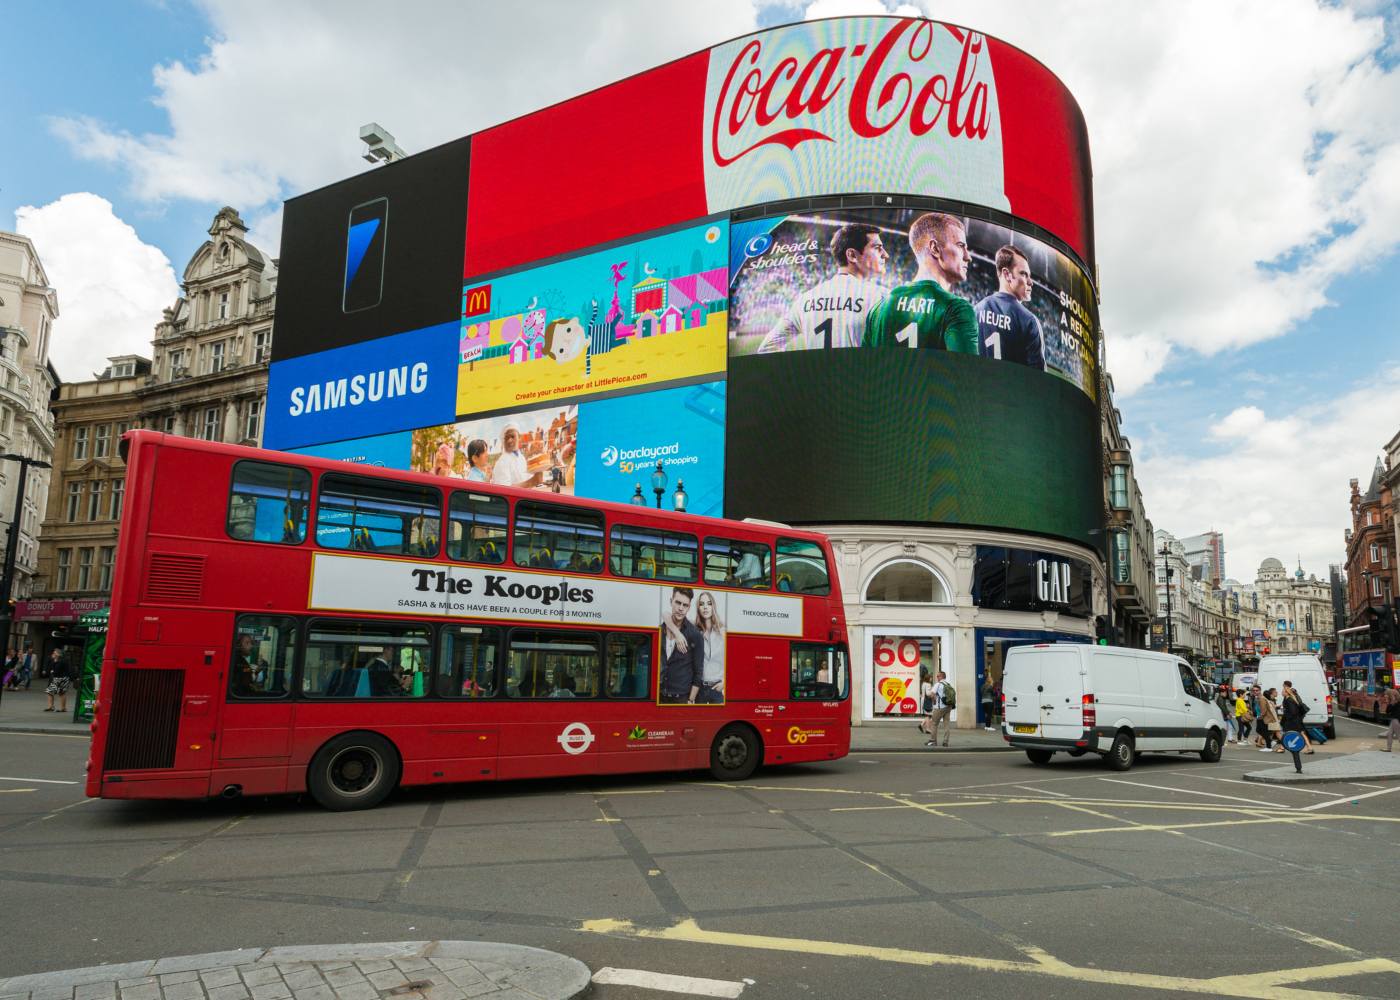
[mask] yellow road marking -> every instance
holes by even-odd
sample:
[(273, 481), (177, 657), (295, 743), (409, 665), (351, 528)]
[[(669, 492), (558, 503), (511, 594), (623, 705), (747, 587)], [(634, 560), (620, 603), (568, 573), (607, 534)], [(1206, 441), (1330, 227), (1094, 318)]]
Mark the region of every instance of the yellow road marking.
[(1347, 995), (1286, 988), (1284, 984), (1386, 972), (1400, 973), (1400, 964), (1388, 958), (1371, 958), (1320, 966), (1268, 971), (1204, 979), (1075, 966), (1033, 946), (1022, 948), (1030, 962), (823, 940), (704, 930), (692, 918), (662, 929), (641, 928), (626, 920), (600, 919), (583, 922), (578, 929), (586, 933), (806, 954), (840, 958), (859, 958), (891, 963), (928, 967), (945, 966), (969, 968), (989, 972), (1042, 975), (1082, 982), (1180, 992), (1254, 998), (1262, 995), (1289, 1000), (1316, 1000)]
[(27, 793), (37, 791), (33, 788), (16, 788), (12, 789), (0, 789), (0, 794)]

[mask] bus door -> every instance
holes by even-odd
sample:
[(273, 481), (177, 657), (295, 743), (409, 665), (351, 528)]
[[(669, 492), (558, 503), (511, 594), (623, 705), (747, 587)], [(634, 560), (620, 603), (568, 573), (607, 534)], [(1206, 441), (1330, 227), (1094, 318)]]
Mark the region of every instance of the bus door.
[[(243, 616), (238, 619), (231, 650), (213, 657), (220, 668), (217, 673), (223, 707), (219, 719), (217, 757), (220, 773), (211, 777), (211, 794), (219, 792), (226, 784), (242, 784), (247, 794), (285, 790), (285, 769), (290, 758), (293, 705), (291, 698), (292, 667), (296, 644), (297, 625), (292, 619), (269, 616)], [(241, 772), (232, 781), (229, 769)]]

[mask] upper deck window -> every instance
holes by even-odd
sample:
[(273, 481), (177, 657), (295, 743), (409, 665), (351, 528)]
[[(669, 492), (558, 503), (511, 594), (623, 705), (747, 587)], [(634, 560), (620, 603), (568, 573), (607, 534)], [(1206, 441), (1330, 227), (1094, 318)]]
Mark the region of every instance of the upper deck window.
[(705, 565), (705, 583), (725, 586), (765, 590), (771, 587), (772, 550), (767, 544), (713, 537), (708, 537), (704, 543)]
[(830, 578), (825, 556), (820, 546), (814, 542), (791, 539), (779, 539), (777, 546), (777, 561), (776, 565), (778, 590), (807, 595), (827, 595), (830, 591)]
[(321, 479), (317, 515), (317, 543), (327, 548), (430, 557), (437, 555), (441, 533), (441, 494), (435, 488), (328, 473)]
[(499, 564), (505, 562), (507, 543), (508, 503), (505, 498), (480, 493), (459, 491), (452, 494), (449, 505), (449, 525), (448, 556), (455, 560), (478, 563)]
[(593, 511), (522, 501), (516, 505), (513, 562), (518, 566), (565, 570), (576, 573), (601, 573), (603, 568), (603, 546), (604, 522), (602, 514)]
[(244, 460), (234, 464), (227, 516), (227, 532), (233, 539), (284, 544), (299, 544), (306, 539), (306, 520), (311, 481), (310, 473), (304, 469), (265, 462)]
[(698, 557), (698, 544), (695, 536), (681, 533), (628, 525), (615, 525), (612, 530), (609, 557), (611, 572), (615, 575), (646, 579), (656, 579), (678, 582), (695, 582)]

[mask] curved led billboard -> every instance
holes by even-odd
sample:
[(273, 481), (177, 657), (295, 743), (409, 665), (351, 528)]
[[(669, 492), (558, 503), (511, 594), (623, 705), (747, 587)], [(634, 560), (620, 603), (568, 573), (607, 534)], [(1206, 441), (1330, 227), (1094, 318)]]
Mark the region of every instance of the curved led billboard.
[[(1090, 168), (1084, 121), (1073, 99), (1049, 70), (1021, 51), (972, 30), (917, 18), (853, 17), (807, 22), (748, 35), (287, 202), (265, 444), (625, 502), (645, 481), (647, 502), (688, 503), (689, 511), (800, 522), (901, 521), (1014, 529), (1090, 542), (1101, 517), (1097, 326)], [(668, 478), (664, 494), (649, 487), (658, 463)]]

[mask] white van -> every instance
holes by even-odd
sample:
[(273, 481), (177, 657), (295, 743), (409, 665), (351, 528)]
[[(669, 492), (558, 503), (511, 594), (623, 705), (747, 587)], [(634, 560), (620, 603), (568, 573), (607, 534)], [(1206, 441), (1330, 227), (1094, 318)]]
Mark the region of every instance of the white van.
[(1172, 655), (1136, 649), (1069, 643), (1018, 646), (1007, 653), (1004, 671), (1004, 738), (1015, 748), (1024, 749), (1033, 764), (1046, 764), (1058, 750), (1076, 757), (1091, 751), (1105, 756), (1112, 769), (1130, 769), (1137, 753), (1158, 751), (1197, 752), (1206, 763), (1219, 761), (1225, 736), (1224, 721), (1213, 700), (1214, 693), (1204, 686), (1186, 662)]
[(1333, 705), (1324, 668), (1318, 658), (1312, 654), (1275, 654), (1262, 657), (1257, 670), (1256, 683), (1264, 690), (1276, 688), (1281, 699), (1284, 681), (1291, 681), (1309, 710), (1304, 721), (1305, 725), (1320, 727), (1329, 741), (1336, 738)]

